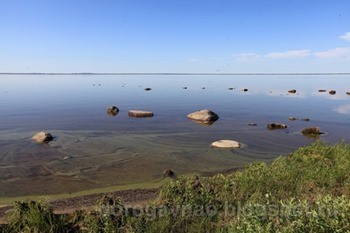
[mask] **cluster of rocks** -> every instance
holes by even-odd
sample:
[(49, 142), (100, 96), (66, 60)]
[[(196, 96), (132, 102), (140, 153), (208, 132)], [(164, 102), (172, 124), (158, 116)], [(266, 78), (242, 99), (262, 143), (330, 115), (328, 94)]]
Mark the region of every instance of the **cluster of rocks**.
[[(128, 113), (129, 116), (132, 117), (153, 117), (154, 113), (150, 111), (138, 110), (129, 110)], [(119, 113), (119, 109), (115, 106), (111, 106), (109, 107), (108, 107), (106, 112), (107, 112), (108, 115), (115, 116)]]
[[(197, 123), (204, 125), (210, 125), (219, 119), (219, 116), (214, 112), (205, 108), (204, 110), (199, 110), (195, 112), (188, 114), (187, 117)], [(211, 144), (213, 147), (228, 148), (240, 148), (240, 143), (236, 141), (230, 140), (220, 140), (214, 142)], [(54, 138), (50, 133), (42, 131), (36, 134), (32, 137), (32, 140), (37, 143), (47, 143), (53, 140)], [(149, 111), (139, 110), (129, 110), (127, 114), (131, 117), (152, 117), (154, 116), (153, 112)], [(288, 125), (281, 123), (270, 123), (266, 125), (269, 130), (284, 129), (288, 128)], [(306, 135), (307, 134), (321, 134), (318, 127), (314, 127), (310, 128), (307, 128), (302, 131), (302, 134)], [(115, 116), (119, 113), (119, 109), (115, 106), (111, 106), (107, 108), (107, 114), (112, 115), (110, 116)], [(289, 121), (294, 121), (298, 118), (294, 117), (289, 117)], [(302, 121), (310, 121), (310, 118), (301, 118)], [(248, 123), (249, 126), (257, 126), (257, 123)]]
[[(330, 94), (331, 95), (335, 95), (337, 93), (336, 90), (331, 90), (327, 92)], [(320, 89), (320, 90), (317, 91), (321, 93), (323, 93), (328, 91), (324, 89)], [(350, 91), (345, 93), (348, 95), (350, 95)]]
[[(287, 93), (293, 94), (297, 93), (297, 90), (295, 89), (291, 89), (287, 91), (289, 92)], [(336, 93), (336, 91), (334, 90), (330, 90), (328, 93), (331, 95), (335, 95)], [(146, 91), (150, 91), (153, 89), (149, 87), (147, 87), (143, 89)], [(318, 92), (327, 92), (327, 90), (323, 89), (319, 89)], [(248, 90), (247, 88), (243, 88), (242, 91), (243, 92), (247, 92)], [(233, 90), (237, 88), (229, 87), (228, 90)], [(189, 89), (187, 88), (189, 87), (186, 86), (182, 87), (182, 89)], [(350, 95), (350, 91), (345, 93), (348, 95)], [(203, 90), (207, 88), (206, 87), (202, 87)], [(98, 86), (101, 86), (101, 84), (98, 84)], [(272, 93), (272, 91), (269, 91), (269, 93)], [(95, 84), (92, 85), (95, 86)], [(125, 85), (121, 86), (124, 87), (124, 86)]]
[[(289, 92), (287, 93), (293, 94), (297, 93), (297, 90), (295, 89), (291, 89), (287, 91)], [(328, 93), (331, 95), (335, 95), (336, 93), (336, 91), (334, 90), (330, 90)], [(153, 89), (149, 87), (147, 87), (143, 89), (146, 91), (150, 91)], [(319, 89), (318, 92), (327, 92), (327, 90), (323, 89)], [(242, 91), (243, 92), (247, 92), (248, 90), (247, 88), (243, 88)], [(228, 90), (233, 90), (237, 88), (229, 87)], [(187, 88), (189, 87), (186, 86), (182, 87), (182, 89), (189, 89)], [(350, 91), (345, 93), (348, 95), (350, 95)], [(203, 90), (207, 88), (203, 86), (202, 88)], [(101, 84), (98, 84), (98, 86), (101, 86)], [(272, 93), (272, 91), (269, 91), (269, 93)], [(111, 114), (111, 115), (115, 115), (113, 114), (115, 113)], [(95, 86), (95, 84), (92, 85)], [(124, 87), (124, 86), (125, 85), (121, 86)]]
[[(214, 112), (205, 108), (204, 110), (199, 110), (195, 112), (188, 114), (187, 117), (192, 120), (196, 122), (201, 124), (208, 125), (212, 124), (219, 119), (219, 116)], [(242, 147), (241, 143), (237, 141), (226, 139), (215, 141), (210, 144), (213, 147), (227, 149), (237, 149)], [(32, 136), (32, 140), (33, 142), (42, 144), (51, 142), (54, 138), (51, 133), (41, 131)], [(319, 127), (310, 127), (302, 130), (301, 133), (308, 137), (316, 137), (324, 132), (321, 132)], [(131, 117), (153, 117), (153, 112), (140, 110), (129, 110), (127, 114)], [(266, 125), (269, 130), (284, 129), (288, 128), (287, 124), (279, 123), (270, 123)], [(107, 114), (114, 116), (118, 114), (119, 110), (116, 106), (111, 106), (107, 108)], [(175, 178), (176, 176), (175, 172), (170, 169), (163, 171), (163, 177), (167, 178)], [(249, 123), (248, 126), (257, 126), (257, 123)], [(289, 120), (293, 121), (298, 119), (294, 117), (290, 117)], [(311, 119), (305, 118), (300, 119), (304, 121), (308, 121)], [(68, 157), (64, 157), (63, 160), (70, 158)]]
[[(299, 119), (295, 117), (289, 117), (288, 119), (291, 121), (295, 121)], [(302, 118), (299, 120), (304, 121), (310, 121), (310, 119), (308, 118)]]
[[(295, 89), (290, 89), (292, 90), (288, 90), (288, 93), (294, 94), (298, 91)], [(335, 95), (336, 94), (336, 90), (331, 90), (327, 92), (331, 95)], [(318, 92), (323, 93), (328, 91), (324, 89), (319, 89)], [(348, 95), (350, 95), (350, 91), (345, 93)], [(271, 94), (271, 91), (270, 92)]]

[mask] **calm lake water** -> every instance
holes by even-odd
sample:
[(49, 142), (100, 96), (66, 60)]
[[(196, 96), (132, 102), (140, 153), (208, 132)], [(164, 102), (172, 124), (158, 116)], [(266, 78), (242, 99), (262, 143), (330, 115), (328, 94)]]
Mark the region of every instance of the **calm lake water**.
[[(0, 83), (0, 197), (68, 193), (111, 186), (158, 182), (163, 179), (162, 174), (165, 169), (173, 169), (177, 175), (196, 174), (211, 174), (228, 171), (253, 161), (269, 161), (280, 155), (286, 155), (301, 146), (312, 144), (315, 139), (306, 138), (300, 132), (304, 127), (319, 126), (326, 134), (321, 136), (320, 140), (333, 143), (341, 141), (350, 142), (350, 96), (346, 95), (350, 88), (350, 76), (300, 76), (275, 76), (261, 75), (257, 76), (173, 75), (107, 75), (76, 75), (72, 76), (44, 75), (1, 75)], [(219, 115), (220, 119), (211, 126), (202, 126), (187, 119), (186, 115), (199, 109), (210, 109)], [(243, 148), (235, 150), (226, 150), (209, 147), (210, 143), (220, 139), (231, 139), (243, 142)], [(48, 145), (39, 145), (31, 142), (30, 138), (36, 131), (50, 131), (56, 139)], [(130, 118), (127, 113), (130, 109), (148, 110), (154, 112), (154, 118)], [(271, 122), (284, 123), (288, 125), (289, 129), (269, 131), (265, 126)], [(113, 117), (106, 114), (107, 106), (116, 105), (120, 110), (119, 114)], [(298, 118), (311, 118), (309, 122), (287, 120), (292, 116)], [(318, 92), (319, 89), (336, 90), (336, 95)], [(297, 94), (288, 94), (289, 89), (297, 89)], [(257, 126), (248, 126), (247, 123), (257, 123)], [(147, 87), (151, 87), (152, 91), (143, 91)], [(242, 88), (248, 88), (249, 92), (242, 92)]]

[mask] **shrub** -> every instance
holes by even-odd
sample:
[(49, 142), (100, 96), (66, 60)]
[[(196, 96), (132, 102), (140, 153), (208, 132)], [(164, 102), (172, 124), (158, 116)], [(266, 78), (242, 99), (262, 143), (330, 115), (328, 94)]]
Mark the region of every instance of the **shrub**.
[(66, 219), (62, 216), (55, 215), (50, 207), (43, 202), (28, 201), (30, 202), (15, 202), (14, 208), (9, 220), (10, 223), (8, 227), (8, 232), (46, 232), (50, 233), (59, 232), (66, 232), (69, 227), (66, 223)]

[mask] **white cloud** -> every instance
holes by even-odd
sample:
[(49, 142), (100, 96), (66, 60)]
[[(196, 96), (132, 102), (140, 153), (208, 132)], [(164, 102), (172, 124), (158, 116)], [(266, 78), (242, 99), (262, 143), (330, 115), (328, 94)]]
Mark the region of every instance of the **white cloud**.
[(345, 33), (345, 34), (340, 36), (339, 38), (345, 40), (345, 41), (349, 41), (350, 43), (350, 32), (349, 32)]
[(350, 58), (350, 47), (343, 47), (341, 48), (336, 48), (325, 51), (317, 52), (314, 53), (314, 56), (318, 58)]
[(306, 50), (297, 50), (281, 52), (276, 52), (270, 53), (265, 55), (265, 57), (273, 59), (277, 59), (292, 58), (304, 58), (310, 56), (311, 54), (310, 50), (304, 49)]
[(234, 54), (233, 57), (238, 61), (250, 61), (255, 60), (261, 58), (261, 55), (254, 53), (241, 53), (239, 54)]

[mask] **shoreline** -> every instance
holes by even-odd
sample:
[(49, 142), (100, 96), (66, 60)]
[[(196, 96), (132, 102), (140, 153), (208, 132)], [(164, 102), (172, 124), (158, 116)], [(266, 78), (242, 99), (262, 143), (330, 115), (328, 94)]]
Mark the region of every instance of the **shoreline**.
[[(48, 202), (53, 209), (56, 214), (68, 214), (73, 212), (77, 210), (89, 210), (96, 206), (96, 202), (102, 197), (107, 194), (115, 194), (120, 197), (125, 206), (130, 206), (141, 205), (145, 204), (150, 201), (156, 199), (159, 192), (160, 188), (150, 188), (146, 189), (136, 188), (135, 189), (117, 190), (117, 191), (83, 195), (74, 197), (57, 199)], [(0, 205), (0, 224), (6, 224), (6, 214), (12, 209), (13, 205)]]
[[(105, 189), (89, 190), (82, 193), (76, 193), (71, 196), (58, 196), (56, 199), (55, 196), (48, 196), (52, 199), (47, 201), (53, 209), (56, 214), (66, 214), (71, 213), (77, 210), (91, 210), (95, 206), (97, 201), (102, 197), (107, 194), (115, 194), (120, 197), (125, 206), (143, 205), (150, 201), (156, 199), (159, 192), (163, 183), (159, 183), (159, 184), (152, 187), (147, 185), (145, 186), (148, 188), (145, 188), (140, 185), (133, 188), (129, 188), (127, 186), (118, 190), (118, 189), (114, 187), (110, 187)], [(207, 172), (200, 175), (203, 177), (210, 177), (216, 174), (223, 174), (225, 175), (234, 173), (243, 169), (245, 167), (239, 167), (222, 170), (217, 172)], [(5, 218), (8, 211), (12, 209), (13, 204), (0, 204), (0, 224), (5, 224), (7, 223)], [(13, 200), (12, 203), (16, 201), (32, 200), (34, 198), (31, 196), (25, 196), (23, 197), (18, 197), (17, 196), (18, 200)], [(47, 199), (47, 196), (37, 196), (36, 199), (41, 200)], [(88, 195), (83, 193), (88, 192)]]

